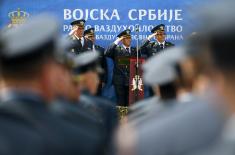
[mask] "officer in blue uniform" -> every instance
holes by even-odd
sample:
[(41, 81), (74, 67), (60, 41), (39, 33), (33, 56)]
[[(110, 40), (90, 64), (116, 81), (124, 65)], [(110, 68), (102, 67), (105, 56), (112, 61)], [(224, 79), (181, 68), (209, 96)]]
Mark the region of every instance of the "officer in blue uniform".
[(49, 108), (50, 102), (56, 98), (56, 82), (58, 75), (56, 70), (58, 70), (58, 60), (61, 47), (59, 41), (59, 27), (57, 21), (53, 16), (47, 15), (39, 15), (30, 20), (23, 25), (5, 32), (2, 34), (0, 39), (3, 45), (0, 50), (0, 57), (1, 79), (4, 84), (1, 88), (0, 125), (0, 134), (1, 140), (7, 145), (0, 151), (7, 152), (11, 152), (8, 154), (43, 154), (47, 155), (55, 154), (59, 155), (76, 154), (96, 154), (96, 149), (90, 149), (90, 142), (88, 138), (89, 134), (85, 129), (74, 124), (55, 115)]

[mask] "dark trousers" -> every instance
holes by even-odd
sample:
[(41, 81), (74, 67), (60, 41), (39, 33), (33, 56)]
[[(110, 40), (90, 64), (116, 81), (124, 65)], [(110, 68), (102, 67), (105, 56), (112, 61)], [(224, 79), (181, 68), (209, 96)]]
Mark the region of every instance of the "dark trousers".
[(121, 85), (114, 84), (114, 86), (116, 94), (118, 106), (128, 106), (129, 104), (129, 86)]

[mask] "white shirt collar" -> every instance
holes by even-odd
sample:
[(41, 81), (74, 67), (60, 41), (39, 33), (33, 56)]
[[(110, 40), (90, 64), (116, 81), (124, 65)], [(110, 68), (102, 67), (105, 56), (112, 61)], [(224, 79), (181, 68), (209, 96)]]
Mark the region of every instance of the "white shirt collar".
[(129, 52), (130, 54), (131, 47), (127, 47), (123, 44), (124, 49), (129, 48)]
[(163, 44), (164, 47), (165, 45), (165, 41), (161, 43), (157, 40), (156, 40), (158, 44), (158, 45)]
[(123, 43), (123, 46), (126, 50), (126, 48), (130, 48), (131, 47), (126, 47)]
[[(84, 45), (84, 37), (80, 38), (81, 39), (81, 43), (83, 47)], [(79, 41), (79, 36), (78, 38), (75, 34), (75, 36)]]

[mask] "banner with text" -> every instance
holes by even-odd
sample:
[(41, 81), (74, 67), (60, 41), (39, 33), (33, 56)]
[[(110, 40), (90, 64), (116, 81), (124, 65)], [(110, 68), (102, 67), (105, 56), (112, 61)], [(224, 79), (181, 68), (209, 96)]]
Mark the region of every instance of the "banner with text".
[[(68, 34), (71, 30), (70, 22), (79, 19), (86, 19), (86, 29), (91, 27), (95, 28), (97, 43), (105, 47), (115, 40), (116, 36), (122, 31), (128, 28), (132, 31), (133, 44), (135, 45), (138, 37), (140, 41), (144, 39), (149, 35), (152, 28), (157, 25), (162, 23), (166, 25), (166, 39), (176, 44), (180, 44), (186, 35), (193, 31), (194, 22), (190, 20), (189, 16), (192, 14), (191, 9), (196, 5), (201, 5), (204, 1), (196, 0), (163, 0), (120, 0), (55, 0), (49, 0), (45, 1), (39, 0), (8, 0), (3, 2), (1, 12), (2, 19), (0, 27), (11, 26), (11, 24), (17, 24), (23, 22), (32, 16), (44, 12), (54, 13), (62, 22), (61, 30), (64, 34)], [(139, 27), (139, 33), (135, 32), (137, 27)]]

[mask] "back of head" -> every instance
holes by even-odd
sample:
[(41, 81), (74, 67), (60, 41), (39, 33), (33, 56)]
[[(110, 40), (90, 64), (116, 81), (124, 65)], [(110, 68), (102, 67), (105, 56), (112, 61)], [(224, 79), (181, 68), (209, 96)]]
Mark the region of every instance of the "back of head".
[[(220, 69), (221, 70), (233, 72), (235, 72), (235, 60), (234, 62), (235, 56), (235, 52), (234, 54), (235, 48), (234, 44), (235, 38), (235, 28), (229, 28), (231, 29), (227, 29), (227, 30), (220, 34), (212, 34), (209, 40), (209, 46), (213, 60), (214, 65)], [(235, 26), (235, 22), (234, 25), (232, 26)]]
[(235, 4), (235, 2), (230, 0), (226, 0), (224, 1), (218, 2), (217, 4), (206, 8), (202, 11), (201, 10), (202, 14), (199, 19), (199, 21), (203, 24), (200, 28), (201, 34), (202, 35), (207, 46), (205, 50), (203, 51), (209, 50), (210, 55), (212, 59), (212, 65), (215, 65), (218, 69), (226, 71), (227, 70), (231, 71), (235, 69), (235, 64), (234, 59), (235, 55), (233, 51), (235, 49), (234, 45), (235, 35), (235, 11), (233, 7)]
[(235, 76), (235, 62), (234, 60), (235, 56), (234, 52), (235, 48), (234, 46), (235, 36), (235, 12), (234, 8), (235, 2), (231, 1), (225, 0), (209, 6), (202, 11), (200, 11), (202, 14), (199, 19), (202, 25), (199, 30), (203, 36), (206, 45), (203, 51), (208, 52), (211, 61), (208, 65), (209, 77), (210, 83), (214, 84), (213, 85), (213, 89), (218, 92), (224, 103), (229, 110), (229, 112), (234, 111), (234, 106), (235, 96), (234, 98), (235, 84), (234, 80)]
[(159, 90), (160, 96), (162, 100), (172, 100), (176, 99), (177, 91), (176, 85), (175, 82), (169, 82), (165, 84), (159, 86)]
[(99, 85), (99, 79), (98, 74), (100, 74), (103, 72), (102, 68), (101, 68), (98, 60), (99, 56), (98, 52), (91, 51), (87, 51), (83, 53), (74, 58), (74, 70), (73, 70), (75, 78), (78, 82), (81, 90), (88, 93), (93, 94), (93, 95), (97, 93), (98, 83)]

